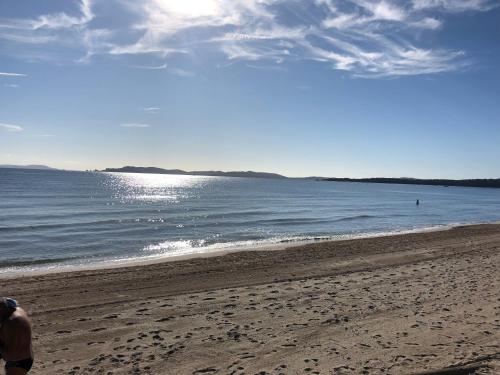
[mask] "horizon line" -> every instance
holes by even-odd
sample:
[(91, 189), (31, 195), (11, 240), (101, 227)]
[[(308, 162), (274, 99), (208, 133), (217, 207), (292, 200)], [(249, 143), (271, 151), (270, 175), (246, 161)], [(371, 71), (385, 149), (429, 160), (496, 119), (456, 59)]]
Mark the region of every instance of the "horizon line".
[[(435, 177), (434, 178), (402, 176), (396, 177), (377, 176), (365, 177), (346, 177), (324, 176), (315, 175), (297, 176), (289, 176), (276, 172), (258, 171), (249, 169), (233, 170), (212, 169), (196, 170), (186, 170), (179, 168), (168, 168), (153, 166), (138, 166), (126, 165), (122, 167), (107, 167), (104, 169), (100, 170), (96, 168), (72, 169), (58, 168), (46, 165), (38, 164), (25, 164), (21, 165), (13, 164), (0, 164), (0, 169), (21, 169), (44, 170), (62, 171), (71, 172), (107, 172), (106, 169), (122, 169), (127, 167), (138, 168), (153, 168), (162, 169), (168, 171), (173, 170), (177, 170), (186, 174), (206, 172), (215, 173), (260, 173), (264, 174), (277, 175), (287, 179), (327, 179), (350, 180), (390, 179), (407, 180), (431, 180), (456, 181), (479, 180), (500, 180), (500, 177), (451, 178)], [(132, 172), (109, 171), (109, 173), (131, 173), (154, 174), (162, 174), (160, 173)], [(32, 168), (34, 167), (43, 167), (41, 168)], [(176, 173), (168, 173), (174, 175)]]

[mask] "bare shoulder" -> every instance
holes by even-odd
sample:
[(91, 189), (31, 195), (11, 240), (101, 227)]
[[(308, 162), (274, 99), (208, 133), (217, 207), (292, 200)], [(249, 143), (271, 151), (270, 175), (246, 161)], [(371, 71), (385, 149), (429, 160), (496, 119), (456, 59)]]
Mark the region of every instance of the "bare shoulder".
[(22, 307), (17, 307), (13, 314), (12, 313), (12, 317), (23, 319), (28, 319), (28, 316), (24, 309), (20, 308)]
[(7, 330), (12, 329), (31, 328), (31, 323), (29, 318), (24, 310), (20, 308), (17, 308), (15, 312), (9, 317), (5, 323), (4, 321), (4, 325)]

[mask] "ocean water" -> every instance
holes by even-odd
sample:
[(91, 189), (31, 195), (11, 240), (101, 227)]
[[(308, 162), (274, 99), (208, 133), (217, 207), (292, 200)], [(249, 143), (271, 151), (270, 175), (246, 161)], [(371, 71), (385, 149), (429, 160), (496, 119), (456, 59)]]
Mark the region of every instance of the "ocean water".
[(0, 274), (43, 269), (64, 269), (68, 267), (85, 267), (208, 252), (223, 249), (241, 249), (328, 239), (347, 238), (419, 230), (449, 225), (500, 221), (500, 189), (421, 186), (333, 182), (291, 179), (287, 180), (142, 174), (102, 173), (10, 169), (0, 169)]

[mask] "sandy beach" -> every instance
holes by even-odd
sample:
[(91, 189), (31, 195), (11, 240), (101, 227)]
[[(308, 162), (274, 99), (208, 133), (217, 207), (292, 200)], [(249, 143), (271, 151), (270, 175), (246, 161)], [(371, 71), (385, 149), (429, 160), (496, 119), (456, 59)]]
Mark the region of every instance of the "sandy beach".
[(200, 258), (131, 267), (41, 275), (3, 280), (2, 294), (16, 298), (32, 316), (36, 359), (32, 374), (417, 374), (499, 374), (500, 368), (500, 224), (461, 227), (443, 231), (311, 244), (278, 251), (239, 252), (211, 258)]

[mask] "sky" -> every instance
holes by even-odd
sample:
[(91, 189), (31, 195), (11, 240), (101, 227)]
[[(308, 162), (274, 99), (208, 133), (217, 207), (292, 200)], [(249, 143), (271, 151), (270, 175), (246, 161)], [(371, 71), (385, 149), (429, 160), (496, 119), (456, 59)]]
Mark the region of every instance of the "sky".
[(500, 178), (500, 0), (483, 0), (127, 0), (0, 0), (0, 164), (43, 164), (63, 169), (82, 170), (130, 165), (197, 170), (249, 170), (274, 172), (292, 176), (465, 178)]

